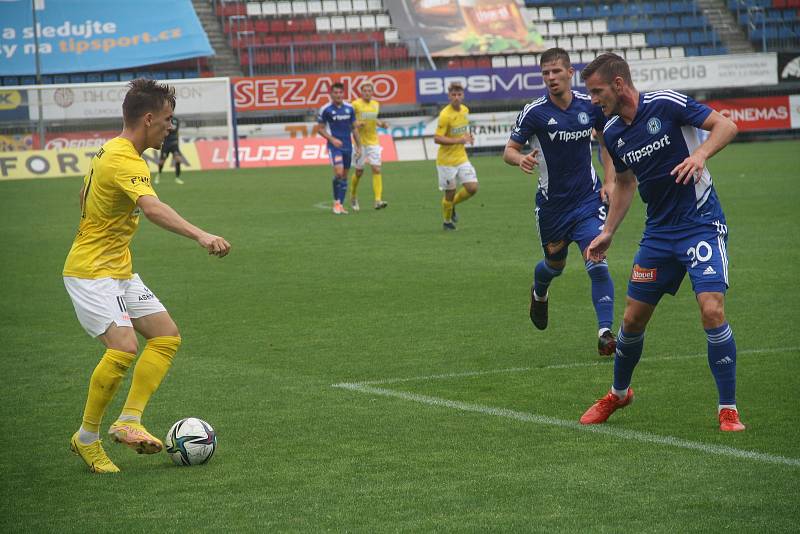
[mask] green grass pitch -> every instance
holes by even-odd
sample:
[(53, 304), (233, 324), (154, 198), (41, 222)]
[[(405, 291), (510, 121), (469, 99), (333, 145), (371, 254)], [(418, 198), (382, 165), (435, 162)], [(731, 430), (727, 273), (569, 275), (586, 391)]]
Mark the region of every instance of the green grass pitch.
[[(541, 256), (532, 211), (534, 181), (495, 157), (473, 157), (482, 187), (477, 197), (460, 206), (458, 232), (442, 232), (434, 163), (389, 163), (384, 170), (386, 210), (372, 211), (369, 173), (361, 184), (362, 213), (336, 218), (328, 210), (331, 171), (324, 167), (186, 173), (185, 186), (174, 185), (168, 175), (158, 193), (188, 219), (232, 242), (232, 254), (222, 260), (208, 256), (195, 244), (143, 221), (133, 247), (135, 269), (166, 305), (180, 327), (184, 342), (171, 371), (144, 414), (147, 426), (160, 436), (180, 417), (206, 418), (219, 432), (219, 450), (208, 466), (174, 467), (165, 454), (143, 457), (109, 442), (105, 446), (123, 473), (95, 477), (69, 451), (69, 437), (79, 425), (89, 376), (103, 350), (80, 329), (61, 279), (61, 269), (77, 225), (80, 178), (0, 182), (2, 244), (0, 330), (3, 383), (0, 393), (2, 431), (0, 528), (5, 532), (168, 531), (339, 531), (790, 532), (800, 525), (800, 335), (797, 330), (800, 251), (800, 160), (796, 141), (731, 145), (709, 163), (728, 219), (731, 286), (726, 309), (739, 348), (738, 401), (747, 432), (721, 435), (716, 426), (716, 390), (705, 359), (706, 343), (690, 284), (662, 301), (647, 332), (644, 356), (633, 378), (638, 402), (614, 415), (601, 433), (575, 425), (580, 414), (611, 385), (612, 363), (596, 356), (596, 331), (587, 275), (574, 245), (564, 274), (552, 284), (550, 328), (540, 333), (526, 316), (532, 269)], [(619, 324), (630, 266), (643, 224), (643, 206), (637, 198), (609, 253), (616, 290), (615, 328)], [(104, 428), (117, 415), (127, 390), (127, 380), (105, 417)], [(344, 388), (333, 385), (368, 381), (382, 383)]]

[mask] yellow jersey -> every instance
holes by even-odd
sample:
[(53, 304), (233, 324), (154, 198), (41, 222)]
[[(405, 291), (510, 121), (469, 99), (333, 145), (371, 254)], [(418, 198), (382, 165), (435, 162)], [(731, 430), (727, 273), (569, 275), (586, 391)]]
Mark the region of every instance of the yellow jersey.
[(92, 279), (108, 277), (116, 279), (130, 279), (132, 275), (132, 263), (129, 245), (138, 227), (140, 211), (136, 204), (139, 197), (145, 195), (157, 196), (151, 185), (149, 168), (129, 140), (117, 137), (104, 144), (93, 158), (90, 171), (84, 178), (81, 218), (78, 231), (66, 260), (63, 272), (64, 276)]
[[(469, 109), (462, 104), (457, 112), (449, 103), (439, 114), (436, 135), (451, 137), (460, 137), (469, 132)], [(437, 156), (437, 165), (446, 166), (457, 166), (468, 161), (465, 145), (461, 144), (455, 144), (453, 145), (439, 145)]]
[(359, 134), (362, 146), (379, 145), (379, 141), (377, 131), (377, 122), (379, 111), (380, 103), (374, 99), (367, 102), (360, 98), (352, 102), (352, 106), (355, 111), (357, 120), (363, 123), (363, 127), (359, 128)]

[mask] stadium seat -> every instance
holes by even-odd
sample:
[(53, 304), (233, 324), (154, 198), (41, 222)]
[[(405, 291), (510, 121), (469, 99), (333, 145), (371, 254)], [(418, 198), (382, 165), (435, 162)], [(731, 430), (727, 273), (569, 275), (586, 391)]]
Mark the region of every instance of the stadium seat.
[(653, 59), (655, 59), (655, 50), (652, 48), (645, 48), (640, 51), (642, 60)]
[(592, 23), (590, 20), (582, 20), (577, 22), (577, 33), (583, 35), (593, 34)]
[(19, 81), (21, 86), (22, 85), (36, 85), (36, 77), (34, 76), (22, 76)]
[(555, 19), (552, 7), (540, 7), (539, 10), (539, 21), (550, 21)]
[(491, 62), (492, 68), (502, 68), (506, 67), (506, 58), (503, 56), (498, 56), (493, 56), (491, 60)]
[(295, 16), (305, 16), (309, 14), (308, 5), (306, 1), (302, 0), (303, 1), (292, 1), (291, 5), (292, 15)]
[(277, 4), (274, 2), (262, 2), (262, 12), (263, 16), (268, 17), (273, 17), (277, 16)]
[(365, 13), (368, 11), (367, 4), (366, 0), (352, 0), (353, 13)]
[(361, 19), (359, 15), (348, 15), (345, 19), (346, 30), (349, 32), (357, 31), (361, 31)]
[(627, 48), (631, 47), (631, 38), (630, 34), (618, 34), (616, 37), (616, 42), (618, 47)]
[(391, 27), (391, 21), (389, 16), (384, 14), (376, 15), (376, 27), (379, 29), (386, 29)]
[(367, 0), (367, 9), (372, 13), (383, 11), (383, 2), (380, 0)]
[(577, 25), (577, 21), (565, 21), (562, 26), (564, 35), (570, 36), (578, 34)]
[(287, 17), (292, 16), (292, 2), (288, 1), (279, 1), (277, 4), (277, 12), (278, 16)]
[(580, 61), (583, 63), (589, 63), (595, 58), (595, 54), (593, 51), (587, 50), (588, 51), (584, 51), (580, 52)]
[(346, 14), (353, 13), (353, 8), (351, 0), (338, 0), (337, 4), (339, 13)]
[(602, 19), (595, 19), (592, 23), (593, 33), (600, 35), (607, 33), (608, 29), (606, 20)]
[(338, 14), (338, 8), (336, 0), (323, 0), (322, 5), (322, 13), (329, 15), (334, 15)]
[(657, 47), (655, 50), (655, 55), (657, 59), (661, 59), (670, 58), (670, 48), (668, 47)]
[(396, 43), (400, 40), (398, 31), (393, 29), (388, 29), (384, 31), (384, 41), (387, 43)]
[(345, 31), (346, 27), (345, 17), (341, 16), (334, 16), (330, 18), (331, 24), (331, 31)]
[(631, 46), (638, 48), (646, 47), (647, 45), (644, 33), (635, 33), (631, 35)]
[(521, 65), (524, 66), (536, 66), (538, 63), (536, 55), (530, 54), (526, 54), (521, 57)]
[(373, 30), (377, 28), (376, 20), (375, 19), (375, 15), (370, 14), (361, 15), (361, 25), (362, 29), (367, 30)]
[(572, 38), (563, 36), (556, 38), (556, 46), (563, 49), (567, 51), (572, 51)]
[(262, 15), (262, 6), (261, 2), (248, 2), (246, 5), (246, 12), (247, 16), (252, 17), (258, 17)]
[(577, 51), (587, 50), (587, 40), (585, 36), (573, 36), (572, 39), (572, 50)]
[(557, 21), (553, 21), (548, 23), (548, 35), (551, 37), (557, 37), (563, 35), (563, 30), (562, 23)]
[(323, 13), (322, 2), (321, 0), (309, 0), (307, 3), (307, 10), (309, 15), (320, 15)]
[[(102, 74), (102, 81), (105, 82), (115, 82), (119, 81), (119, 77), (118, 73), (114, 72), (108, 72)], [(182, 77), (182, 71), (178, 71), (181, 73), (181, 79)]]
[(315, 21), (316, 23), (316, 32), (327, 32), (331, 31), (331, 22), (329, 17), (317, 17)]
[(626, 53), (625, 54), (625, 59), (628, 61), (633, 61), (640, 60), (641, 58), (641, 54), (639, 50), (637, 49), (627, 49)]
[[(102, 73), (88, 73), (85, 78), (86, 83), (102, 83)], [(166, 77), (162, 76), (160, 77), (154, 77), (154, 79), (163, 79)], [(81, 83), (72, 81), (72, 76), (70, 76), (71, 80), (71, 83)]]
[(522, 65), (520, 56), (516, 55), (510, 55), (506, 57), (506, 66), (509, 67), (521, 67)]
[(2, 79), (2, 84), (5, 86), (9, 86), (20, 85), (19, 80), (19, 78), (14, 76), (4, 76)]
[(685, 57), (684, 47), (677, 46), (675, 47), (670, 48), (670, 56), (673, 58), (680, 58)]
[(616, 39), (615, 35), (611, 34), (606, 34), (601, 36), (602, 49), (611, 49), (617, 46)]
[[(53, 78), (53, 83), (56, 84), (66, 84), (70, 83), (68, 74), (67, 76), (62, 74), (60, 75), (54, 75)], [(18, 83), (18, 82), (14, 84), (15, 85), (19, 84)]]
[(129, 81), (133, 79), (134, 79), (134, 72), (124, 71), (123, 72), (119, 72), (119, 81)]

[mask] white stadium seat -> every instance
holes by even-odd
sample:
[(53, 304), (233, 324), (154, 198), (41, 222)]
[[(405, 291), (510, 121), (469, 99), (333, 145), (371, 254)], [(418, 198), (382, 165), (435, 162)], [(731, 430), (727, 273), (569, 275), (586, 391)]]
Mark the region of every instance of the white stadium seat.
[(577, 51), (582, 51), (587, 49), (587, 44), (585, 36), (576, 36), (572, 38), (572, 50)]
[(617, 46), (623, 48), (627, 48), (631, 47), (631, 38), (630, 34), (617, 34), (616, 38)]
[(592, 21), (593, 34), (601, 35), (606, 34), (608, 30), (607, 25), (607, 21), (604, 19), (597, 19)]
[(352, 4), (353, 10), (356, 13), (365, 13), (368, 11), (367, 4), (366, 0), (353, 0)]
[(341, 14), (353, 13), (353, 6), (351, 0), (338, 0), (338, 9)]
[(323, 13), (322, 2), (321, 0), (309, 0), (307, 3), (308, 13), (311, 15), (319, 15)]
[(292, 3), (289, 1), (281, 1), (277, 3), (277, 12), (279, 16), (292, 16)]
[(553, 11), (551, 7), (541, 7), (539, 10), (539, 21), (550, 21), (554, 19)]
[(661, 59), (670, 58), (670, 48), (668, 47), (658, 47), (655, 51), (656, 58)]
[(641, 33), (632, 33), (631, 36), (631, 47), (642, 48), (647, 46), (645, 34)]
[(507, 67), (518, 67), (522, 66), (520, 56), (516, 55), (510, 55), (506, 57), (506, 63)]
[(373, 30), (377, 28), (376, 22), (375, 20), (375, 16), (370, 14), (365, 15), (361, 15), (361, 26), (363, 30)]
[(521, 57), (521, 65), (524, 66), (534, 66), (538, 65), (538, 59), (536, 55), (530, 54), (526, 54)]
[(334, 16), (330, 18), (331, 24), (331, 31), (345, 31), (346, 27), (345, 17), (341, 16)]
[(399, 31), (395, 29), (386, 29), (384, 32), (384, 39), (386, 43), (398, 43), (400, 40), (399, 35)]
[(491, 60), (491, 64), (492, 68), (501, 68), (506, 67), (506, 58), (503, 56), (493, 56)]
[(563, 30), (562, 23), (557, 21), (551, 21), (548, 25), (548, 36), (553, 37), (557, 37), (563, 35)]
[(262, 12), (263, 16), (270, 17), (277, 16), (277, 2), (262, 2)]
[(563, 35), (570, 36), (575, 35), (579, 33), (577, 29), (577, 23), (574, 21), (564, 21), (563, 24)]
[(625, 59), (628, 61), (634, 61), (639, 60), (641, 59), (641, 55), (639, 50), (635, 48), (631, 48), (626, 51), (625, 55)]
[(370, 12), (380, 12), (384, 11), (384, 8), (381, 0), (367, 0), (367, 5), (369, 13)]
[(347, 31), (361, 31), (361, 17), (358, 15), (348, 15), (345, 19)]
[(317, 32), (327, 32), (331, 31), (331, 23), (329, 17), (316, 17), (316, 28)]
[(246, 5), (246, 12), (248, 16), (253, 17), (258, 17), (262, 15), (262, 8), (260, 2), (248, 2)]
[(322, 5), (322, 9), (324, 14), (334, 15), (338, 13), (338, 8), (336, 0), (323, 0)]
[(645, 48), (641, 49), (641, 58), (642, 60), (649, 59), (655, 59), (655, 50), (652, 48)]
[(672, 58), (680, 58), (685, 57), (685, 51), (683, 47), (677, 46), (675, 47), (671, 47), (670, 50), (670, 54)]
[(389, 16), (384, 14), (376, 15), (376, 27), (379, 29), (385, 29), (391, 27), (391, 20)]
[(307, 1), (304, 0), (300, 1), (292, 1), (292, 14), (295, 16), (305, 16), (309, 14), (308, 6)]
[(582, 35), (593, 34), (592, 23), (590, 20), (582, 20), (578, 22), (578, 33)]

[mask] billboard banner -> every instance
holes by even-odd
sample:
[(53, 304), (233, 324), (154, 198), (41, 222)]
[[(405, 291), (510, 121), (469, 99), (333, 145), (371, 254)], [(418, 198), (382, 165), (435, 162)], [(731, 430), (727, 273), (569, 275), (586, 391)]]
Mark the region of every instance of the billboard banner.
[[(239, 161), (242, 168), (257, 167), (274, 167), (304, 165), (326, 165), (330, 164), (326, 140), (321, 137), (306, 137), (290, 139), (244, 139), (239, 141), (238, 148)], [(224, 141), (196, 141), (195, 145), (199, 156), (200, 165), (204, 169), (228, 168), (232, 154), (228, 149), (228, 144)], [(397, 161), (397, 156), (394, 143), (390, 135), (380, 135), (379, 140), (383, 149), (382, 156), (382, 161)]]
[(646, 91), (664, 89), (671, 89), (680, 91), (776, 85), (778, 81), (778, 68), (777, 53), (755, 53), (753, 54), (729, 55), (646, 60), (630, 62), (631, 73), (634, 84), (639, 91)]
[[(83, 176), (91, 166), (91, 160), (94, 156), (98, 147), (87, 147), (85, 148), (68, 148), (41, 150), (28, 150), (0, 152), (0, 180), (26, 179), (33, 178), (55, 178), (75, 176)], [(181, 151), (187, 162), (182, 170), (200, 170), (201, 168), (197, 150), (194, 143), (181, 144)], [(159, 152), (154, 149), (149, 149), (141, 155), (152, 172), (157, 171), (158, 166)]]
[(412, 69), (375, 72), (352, 72), (336, 74), (304, 74), (258, 77), (233, 78), (233, 91), (237, 111), (265, 111), (295, 109), (315, 109), (329, 102), (330, 87), (338, 81), (345, 86), (345, 100), (352, 100), (358, 97), (357, 90), (363, 82), (372, 82), (374, 89), (374, 98), (383, 104), (416, 104), (414, 89), (415, 73)]
[[(126, 82), (114, 82), (99, 84), (79, 84), (44, 86), (43, 88), (25, 90), (25, 103), (28, 107), (31, 120), (38, 120), (39, 116), (38, 105), (40, 93), (42, 104), (42, 115), (45, 120), (122, 119), (122, 104), (128, 89)], [(177, 116), (197, 116), (211, 114), (223, 114), (227, 112), (228, 97), (226, 83), (207, 83), (210, 78), (193, 80), (168, 80), (169, 84), (175, 87), (177, 104), (175, 112)]]
[(36, 27), (34, 31), (31, 0), (3, 0), (0, 4), (0, 75), (33, 75), (36, 71), (34, 37), (38, 37), (41, 74), (53, 74), (122, 69), (211, 55), (214, 53), (190, 0), (173, 0), (166, 5), (162, 0), (138, 0), (134, 2), (110, 2), (106, 0), (41, 0), (36, 2)]
[(790, 53), (778, 53), (778, 65), (779, 79), (780, 83), (792, 82), (796, 82), (800, 81), (800, 52)]
[(480, 0), (396, 0), (388, 3), (392, 22), (403, 36), (423, 38), (432, 56), (480, 55), (537, 52), (545, 50), (542, 37), (524, 20), (516, 0), (494, 0), (487, 2)]
[(783, 129), (797, 128), (798, 124), (793, 124), (791, 117), (790, 96), (785, 96), (715, 100), (703, 102), (707, 105), (734, 121), (740, 131), (778, 130)]
[[(447, 89), (452, 82), (459, 82), (465, 89), (465, 103), (469, 106), (469, 100), (534, 99), (546, 94), (546, 86), (543, 80), (540, 67), (538, 66), (486, 69), (455, 69), (443, 71), (418, 71), (416, 83), (417, 101), (421, 103), (438, 103), (443, 105), (448, 102)], [(573, 64), (576, 70), (572, 83), (573, 90), (584, 91), (585, 87), (578, 74), (585, 64)]]

